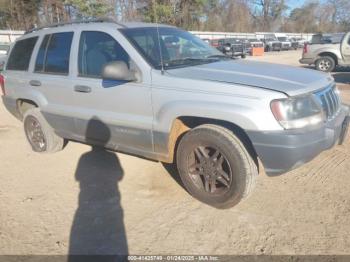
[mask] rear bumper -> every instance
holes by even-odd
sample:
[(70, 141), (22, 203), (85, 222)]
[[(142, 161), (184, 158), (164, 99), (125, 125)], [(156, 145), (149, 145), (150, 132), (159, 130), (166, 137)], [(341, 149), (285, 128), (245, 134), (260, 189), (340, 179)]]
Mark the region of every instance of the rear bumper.
[(266, 173), (271, 176), (275, 175), (279, 175), (298, 167), (314, 158), (323, 151), (333, 147), (341, 138), (342, 130), (344, 130), (343, 126), (344, 120), (349, 118), (349, 107), (343, 106), (337, 117), (317, 129), (313, 129), (274, 131), (265, 132), (253, 131), (247, 132), (259, 157), (264, 165)]
[(10, 97), (6, 96), (2, 96), (2, 100), (5, 107), (8, 111), (18, 119), (21, 120), (21, 116), (17, 109), (17, 104), (16, 100)]
[(298, 61), (300, 62), (298, 63), (305, 64), (309, 65), (314, 64), (314, 59), (312, 58), (302, 58)]

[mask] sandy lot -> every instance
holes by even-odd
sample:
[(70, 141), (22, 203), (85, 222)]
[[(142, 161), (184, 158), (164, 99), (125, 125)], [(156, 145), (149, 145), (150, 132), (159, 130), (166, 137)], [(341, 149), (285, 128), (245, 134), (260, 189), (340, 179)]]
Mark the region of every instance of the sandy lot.
[[(26, 143), (21, 123), (13, 118), (0, 103), (0, 254), (53, 254), (84, 253), (109, 254), (113, 253), (148, 254), (350, 254), (350, 200), (349, 196), (350, 180), (350, 136), (344, 145), (325, 152), (311, 162), (298, 169), (281, 176), (272, 178), (261, 173), (256, 189), (250, 198), (230, 210), (217, 210), (192, 199), (160, 163), (152, 162), (122, 154), (103, 151), (92, 151), (90, 146), (70, 142), (61, 153), (45, 155), (32, 153)], [(289, 51), (252, 59), (285, 63), (298, 66), (299, 52)], [(340, 85), (350, 81), (349, 73), (343, 71), (341, 80), (337, 79)], [(342, 85), (343, 96), (350, 103), (350, 97), (346, 85)]]

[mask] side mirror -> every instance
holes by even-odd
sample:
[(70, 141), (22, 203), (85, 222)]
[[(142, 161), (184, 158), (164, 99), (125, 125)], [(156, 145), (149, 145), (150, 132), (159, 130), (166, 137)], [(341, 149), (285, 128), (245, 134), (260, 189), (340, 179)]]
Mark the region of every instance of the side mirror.
[(136, 77), (135, 73), (130, 70), (129, 69), (127, 65), (124, 61), (115, 61), (108, 63), (103, 67), (102, 72), (102, 79), (115, 80), (133, 81), (137, 80)]

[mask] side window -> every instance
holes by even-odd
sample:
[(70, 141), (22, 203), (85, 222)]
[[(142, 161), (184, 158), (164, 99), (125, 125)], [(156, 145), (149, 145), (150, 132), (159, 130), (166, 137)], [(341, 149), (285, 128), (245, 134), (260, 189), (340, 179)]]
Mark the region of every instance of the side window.
[(79, 46), (78, 64), (79, 76), (86, 77), (93, 77), (97, 78), (101, 77), (101, 73), (104, 65), (110, 62), (115, 61), (123, 61), (129, 66), (130, 59), (128, 54), (122, 47), (113, 37), (106, 33), (95, 31), (84, 31), (81, 35)]
[(43, 40), (42, 42), (39, 50), (38, 53), (35, 66), (35, 72), (43, 72), (44, 70), (44, 64), (46, 53), (47, 46), (50, 36), (51, 35), (46, 35)]
[(35, 68), (35, 72), (49, 73), (58, 74), (69, 74), (69, 60), (71, 47), (73, 36), (73, 32), (65, 32), (63, 33), (57, 33), (50, 35), (46, 35), (40, 47), (37, 58)]
[(31, 38), (30, 38), (18, 41), (14, 46), (12, 51), (11, 52), (7, 65), (7, 70), (12, 70), (27, 71), (29, 66), (31, 56), (35, 45), (37, 41), (38, 37), (33, 37)]

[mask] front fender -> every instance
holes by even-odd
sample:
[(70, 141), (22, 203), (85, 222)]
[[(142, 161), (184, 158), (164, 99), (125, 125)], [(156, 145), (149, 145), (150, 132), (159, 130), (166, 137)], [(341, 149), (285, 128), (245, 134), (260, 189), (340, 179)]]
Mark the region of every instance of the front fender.
[(177, 118), (182, 116), (195, 117), (209, 118), (218, 120), (227, 121), (235, 124), (245, 129), (256, 130), (257, 128), (256, 124), (250, 119), (246, 116), (251, 112), (251, 108), (240, 105), (227, 104), (223, 103), (214, 102), (196, 101), (174, 101), (162, 106), (158, 112), (155, 116), (155, 129), (163, 131), (170, 131), (171, 126), (173, 121)]

